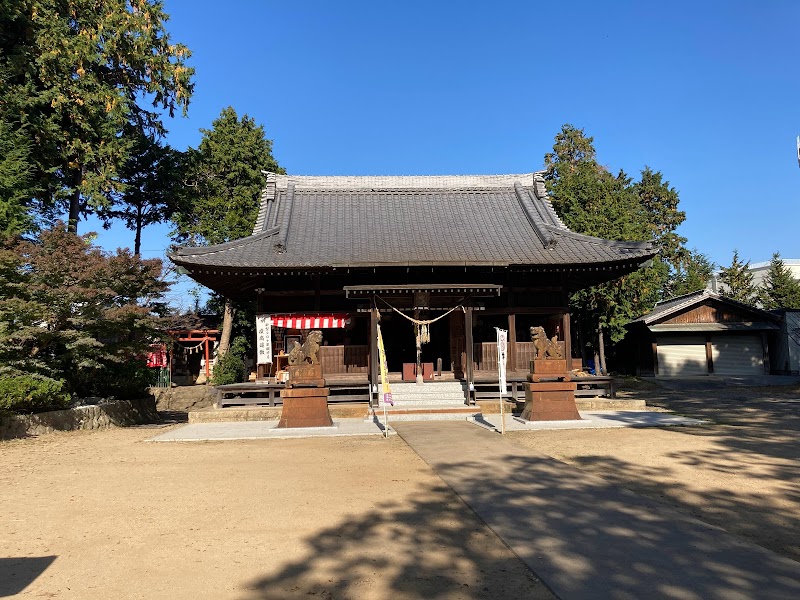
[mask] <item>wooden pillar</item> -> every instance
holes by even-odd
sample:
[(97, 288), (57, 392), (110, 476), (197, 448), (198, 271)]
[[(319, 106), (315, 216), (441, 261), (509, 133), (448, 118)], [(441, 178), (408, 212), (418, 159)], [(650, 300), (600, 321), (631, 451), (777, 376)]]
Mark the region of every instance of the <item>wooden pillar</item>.
[[(473, 307), (465, 307), (465, 345), (466, 363), (465, 370), (467, 381), (468, 390), (470, 390), (474, 387), (473, 362)], [(473, 397), (473, 391), (468, 391), (468, 400), (471, 404)]]
[(206, 381), (208, 381), (210, 377), (209, 358), (209, 339), (207, 335), (204, 338), (204, 342), (205, 364), (205, 369)]
[(569, 373), (572, 369), (571, 329), (571, 323), (570, 314), (567, 312), (562, 315), (562, 328), (564, 339), (564, 351), (566, 360), (567, 370)]
[(651, 343), (652, 348), (652, 352), (653, 368), (654, 375), (659, 375), (658, 364), (658, 347), (657, 340), (653, 340)]
[(507, 365), (508, 371), (514, 372), (517, 368), (516, 335), (516, 314), (508, 314), (508, 356)]
[(766, 375), (769, 375), (771, 371), (770, 359), (769, 350), (769, 344), (767, 332), (761, 331), (761, 336), (763, 355), (763, 359), (764, 371)]
[[(414, 323), (416, 356), (415, 362), (416, 384), (421, 385), (424, 383), (421, 360), (421, 329)], [(419, 321), (420, 317), (420, 310), (414, 310), (414, 319)]]
[(705, 348), (706, 351), (707, 369), (708, 374), (713, 374), (714, 372), (713, 357), (712, 344), (710, 335), (706, 335)]
[(370, 328), (369, 351), (369, 370), (370, 394), (371, 404), (374, 400), (375, 396), (373, 392), (379, 381), (378, 371), (379, 367), (379, 362), (377, 341), (378, 325), (378, 319), (379, 315), (377, 309), (374, 308), (370, 310)]

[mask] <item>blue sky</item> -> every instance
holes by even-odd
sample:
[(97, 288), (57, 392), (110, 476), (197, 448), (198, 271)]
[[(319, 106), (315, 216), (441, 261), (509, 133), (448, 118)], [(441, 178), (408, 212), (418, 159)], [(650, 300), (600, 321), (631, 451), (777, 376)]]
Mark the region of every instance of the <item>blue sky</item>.
[[(540, 169), (562, 123), (573, 123), (594, 137), (600, 161), (614, 171), (621, 168), (635, 176), (645, 164), (661, 172), (678, 190), (687, 218), (679, 233), (718, 264), (729, 265), (732, 249), (754, 262), (768, 260), (775, 250), (786, 258), (800, 258), (800, 177), (794, 139), (800, 132), (800, 75), (796, 29), (800, 20), (800, 3), (790, 1), (646, 2), (310, 2), (166, 0), (171, 37), (192, 49), (197, 83), (188, 118), (168, 119), (169, 143), (178, 148), (198, 145), (203, 129), (229, 104), (264, 125), (280, 164), (293, 174), (449, 174), (525, 172)], [(81, 231), (99, 229), (99, 243), (108, 248), (132, 245), (132, 235), (119, 226), (105, 233), (91, 222), (81, 224)], [(146, 256), (161, 256), (169, 242), (167, 226), (146, 229), (143, 244)]]

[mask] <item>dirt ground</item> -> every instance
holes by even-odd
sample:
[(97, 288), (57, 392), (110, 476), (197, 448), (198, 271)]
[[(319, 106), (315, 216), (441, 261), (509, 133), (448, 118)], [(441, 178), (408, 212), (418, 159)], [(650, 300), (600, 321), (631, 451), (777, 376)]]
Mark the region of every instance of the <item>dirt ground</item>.
[[(0, 444), (0, 597), (21, 591), (20, 598), (231, 598), (245, 600), (292, 598), (360, 599), (397, 598), (551, 598), (548, 591), (399, 438), (343, 438), (204, 443), (151, 443), (144, 441), (163, 430), (139, 428), (52, 435)], [(676, 393), (643, 386), (622, 395), (645, 397), (654, 406), (714, 421), (702, 427), (544, 431), (509, 434), (523, 452), (548, 454), (800, 561), (800, 388), (742, 389)]]
[(442, 599), (553, 598), (512, 553), (399, 438), (342, 438), (201, 443), (151, 443), (144, 441), (161, 431), (141, 428), (56, 434), (0, 444), (0, 598), (21, 591), (19, 598), (265, 599), (308, 598), (341, 599), (432, 598)]

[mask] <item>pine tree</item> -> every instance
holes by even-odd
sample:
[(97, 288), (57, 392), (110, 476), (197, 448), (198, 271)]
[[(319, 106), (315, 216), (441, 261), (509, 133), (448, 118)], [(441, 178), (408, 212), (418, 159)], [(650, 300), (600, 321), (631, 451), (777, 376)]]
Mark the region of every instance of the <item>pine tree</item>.
[(751, 306), (755, 306), (758, 299), (758, 291), (756, 287), (753, 283), (753, 275), (750, 271), (750, 261), (743, 263), (741, 262), (737, 251), (735, 248), (730, 266), (721, 268), (719, 278), (721, 283), (724, 287), (720, 290), (722, 294), (734, 300)]
[(783, 308), (800, 309), (800, 281), (792, 277), (791, 271), (786, 266), (780, 257), (780, 254), (776, 252), (771, 259), (769, 269), (762, 285), (759, 290), (759, 298), (763, 307), (768, 310)]

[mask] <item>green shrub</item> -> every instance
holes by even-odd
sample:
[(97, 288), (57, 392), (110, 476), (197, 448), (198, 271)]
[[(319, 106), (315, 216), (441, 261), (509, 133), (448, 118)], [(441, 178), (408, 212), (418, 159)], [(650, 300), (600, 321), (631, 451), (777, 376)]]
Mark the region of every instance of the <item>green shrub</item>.
[(243, 382), (245, 377), (245, 365), (243, 360), (232, 351), (228, 351), (223, 355), (215, 360), (212, 376), (214, 385), (223, 385)]
[(99, 396), (105, 398), (111, 398), (126, 400), (142, 398), (148, 395), (147, 389), (156, 383), (159, 369), (147, 367), (144, 361), (140, 359), (134, 358), (121, 363), (113, 363), (106, 366), (101, 375), (93, 378), (91, 385), (87, 386), (85, 395)]
[(64, 391), (65, 387), (64, 381), (23, 374), (18, 375), (0, 375), (0, 411), (9, 411), (19, 413), (32, 413), (64, 409), (68, 407), (71, 401), (70, 395)]

